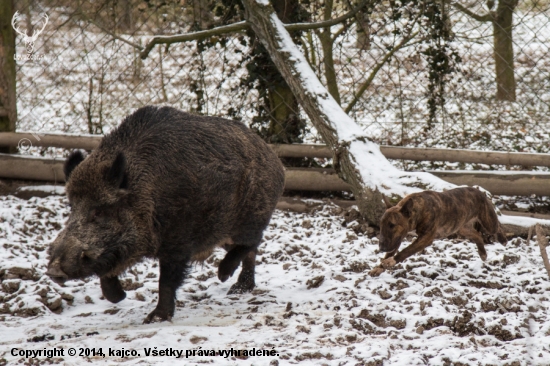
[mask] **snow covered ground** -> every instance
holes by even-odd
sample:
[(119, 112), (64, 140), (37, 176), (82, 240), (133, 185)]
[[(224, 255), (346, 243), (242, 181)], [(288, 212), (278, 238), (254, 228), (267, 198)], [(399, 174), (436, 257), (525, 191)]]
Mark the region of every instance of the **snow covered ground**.
[[(379, 260), (377, 240), (363, 235), (361, 225), (353, 214), (334, 206), (322, 205), (313, 213), (301, 214), (276, 211), (267, 231), (257, 259), (257, 286), (253, 293), (240, 296), (225, 295), (235, 278), (223, 284), (217, 278), (217, 264), (225, 254), (221, 250), (193, 269), (189, 278), (179, 290), (176, 313), (172, 322), (143, 325), (141, 320), (157, 305), (158, 267), (156, 261), (146, 261), (129, 270), (123, 279), (128, 297), (117, 305), (102, 299), (98, 280), (70, 281), (62, 288), (44, 275), (47, 263), (47, 247), (60, 230), (69, 212), (64, 195), (25, 200), (3, 195), (0, 204), (0, 364), (31, 362), (13, 352), (62, 348), (65, 355), (48, 361), (66, 364), (112, 364), (121, 360), (126, 364), (173, 364), (175, 356), (146, 356), (146, 350), (182, 350), (185, 364), (256, 365), (297, 364), (362, 365), (548, 365), (550, 358), (550, 284), (536, 244), (519, 238), (513, 239), (505, 247), (499, 244), (489, 245), (487, 262), (480, 261), (474, 244), (457, 239), (437, 241), (423, 252), (375, 279), (366, 274)], [(274, 350), (277, 356), (198, 356), (198, 352), (231, 350)], [(140, 356), (117, 357), (108, 355), (108, 349), (134, 351)], [(102, 350), (105, 356), (79, 357), (80, 348)], [(70, 348), (76, 349), (77, 356), (68, 356)], [(197, 354), (185, 359), (186, 350)]]

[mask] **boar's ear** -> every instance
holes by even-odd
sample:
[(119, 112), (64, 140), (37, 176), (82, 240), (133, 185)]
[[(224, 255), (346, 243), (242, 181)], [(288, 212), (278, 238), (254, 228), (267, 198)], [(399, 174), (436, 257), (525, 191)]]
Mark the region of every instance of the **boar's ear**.
[(113, 185), (118, 188), (123, 189), (127, 189), (127, 177), (126, 170), (127, 166), (126, 159), (123, 153), (119, 152), (116, 157), (114, 161), (107, 174), (107, 180)]
[(400, 211), (404, 217), (409, 218), (411, 215), (413, 211), (413, 207), (414, 203), (413, 200), (409, 199), (410, 200), (407, 200), (405, 204), (401, 207)]
[(81, 150), (75, 150), (70, 154), (65, 162), (63, 169), (65, 176), (65, 180), (68, 181), (71, 174), (74, 169), (84, 160), (84, 156)]

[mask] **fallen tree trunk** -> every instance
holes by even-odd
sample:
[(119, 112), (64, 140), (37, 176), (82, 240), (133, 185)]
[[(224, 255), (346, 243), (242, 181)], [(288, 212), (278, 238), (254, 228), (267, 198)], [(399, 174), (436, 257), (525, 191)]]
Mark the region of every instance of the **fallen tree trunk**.
[(426, 173), (404, 173), (395, 168), (381, 153), (379, 146), (370, 141), (363, 131), (340, 107), (315, 75), (304, 56), (295, 44), (268, 2), (264, 0), (243, 0), (247, 21), (268, 52), (272, 60), (300, 103), (321, 136), (333, 154), (333, 164), (339, 176), (349, 185), (358, 203), (359, 209), (364, 218), (371, 224), (377, 226), (384, 211), (383, 195), (396, 196), (395, 200), (409, 193), (420, 191), (420, 187), (439, 190), (452, 187), (452, 185)]

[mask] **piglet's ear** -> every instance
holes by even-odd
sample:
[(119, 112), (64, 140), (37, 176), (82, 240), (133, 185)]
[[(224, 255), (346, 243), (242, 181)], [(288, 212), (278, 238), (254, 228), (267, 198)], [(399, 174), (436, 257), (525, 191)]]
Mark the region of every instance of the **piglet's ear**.
[(413, 211), (413, 207), (414, 203), (413, 200), (409, 199), (410, 200), (407, 200), (405, 204), (402, 206), (400, 211), (404, 217), (409, 218), (411, 215)]
[(120, 189), (126, 189), (128, 185), (127, 182), (127, 175), (126, 171), (127, 167), (127, 164), (125, 156), (122, 152), (119, 152), (113, 162), (107, 173), (107, 179), (109, 183), (116, 187)]
[(68, 181), (71, 174), (74, 169), (84, 160), (84, 156), (81, 150), (75, 150), (70, 154), (65, 162), (63, 169), (65, 176), (65, 180)]

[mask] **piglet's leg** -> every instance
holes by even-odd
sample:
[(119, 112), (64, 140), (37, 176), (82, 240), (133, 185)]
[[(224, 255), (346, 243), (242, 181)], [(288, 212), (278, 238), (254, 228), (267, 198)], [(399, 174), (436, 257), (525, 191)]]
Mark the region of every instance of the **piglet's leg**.
[(382, 262), (387, 261), (388, 265), (392, 261), (393, 262), (392, 266), (403, 261), (412, 255), (421, 251), (427, 247), (432, 244), (435, 237), (435, 233), (429, 233), (427, 234), (419, 234), (419, 236), (412, 244), (405, 248), (401, 251), (391, 258), (386, 259)]
[(124, 291), (120, 282), (117, 276), (111, 277), (100, 277), (100, 283), (103, 295), (109, 301), (113, 303), (117, 303), (125, 299), (126, 295), (125, 291)]
[[(369, 273), (370, 276), (375, 277), (379, 276), (379, 275), (385, 271), (385, 268), (381, 265), (374, 267)], [(387, 259), (393, 257), (397, 251), (397, 249), (391, 252), (387, 252), (384, 257), (384, 259), (383, 261), (382, 259), (382, 263), (384, 263), (384, 260)]]
[(435, 236), (433, 232), (428, 234), (419, 234), (419, 236), (413, 243), (396, 254), (395, 255), (396, 251), (386, 254), (385, 259), (382, 260), (380, 266), (376, 267), (370, 272), (371, 276), (377, 276), (382, 273), (386, 269), (388, 269), (394, 266), (398, 263), (403, 262), (407, 258), (416, 253), (421, 251), (431, 244)]
[(484, 246), (484, 242), (483, 237), (479, 232), (475, 230), (473, 226), (465, 226), (458, 231), (458, 234), (472, 241), (476, 244), (480, 258), (485, 261), (487, 257), (487, 253)]
[(176, 291), (182, 283), (184, 278), (188, 271), (188, 260), (180, 261), (176, 261), (173, 259), (164, 259), (160, 258), (160, 265), (159, 292), (159, 300), (155, 309), (145, 318), (144, 323), (147, 324), (153, 322), (171, 320), (174, 314), (176, 295)]

